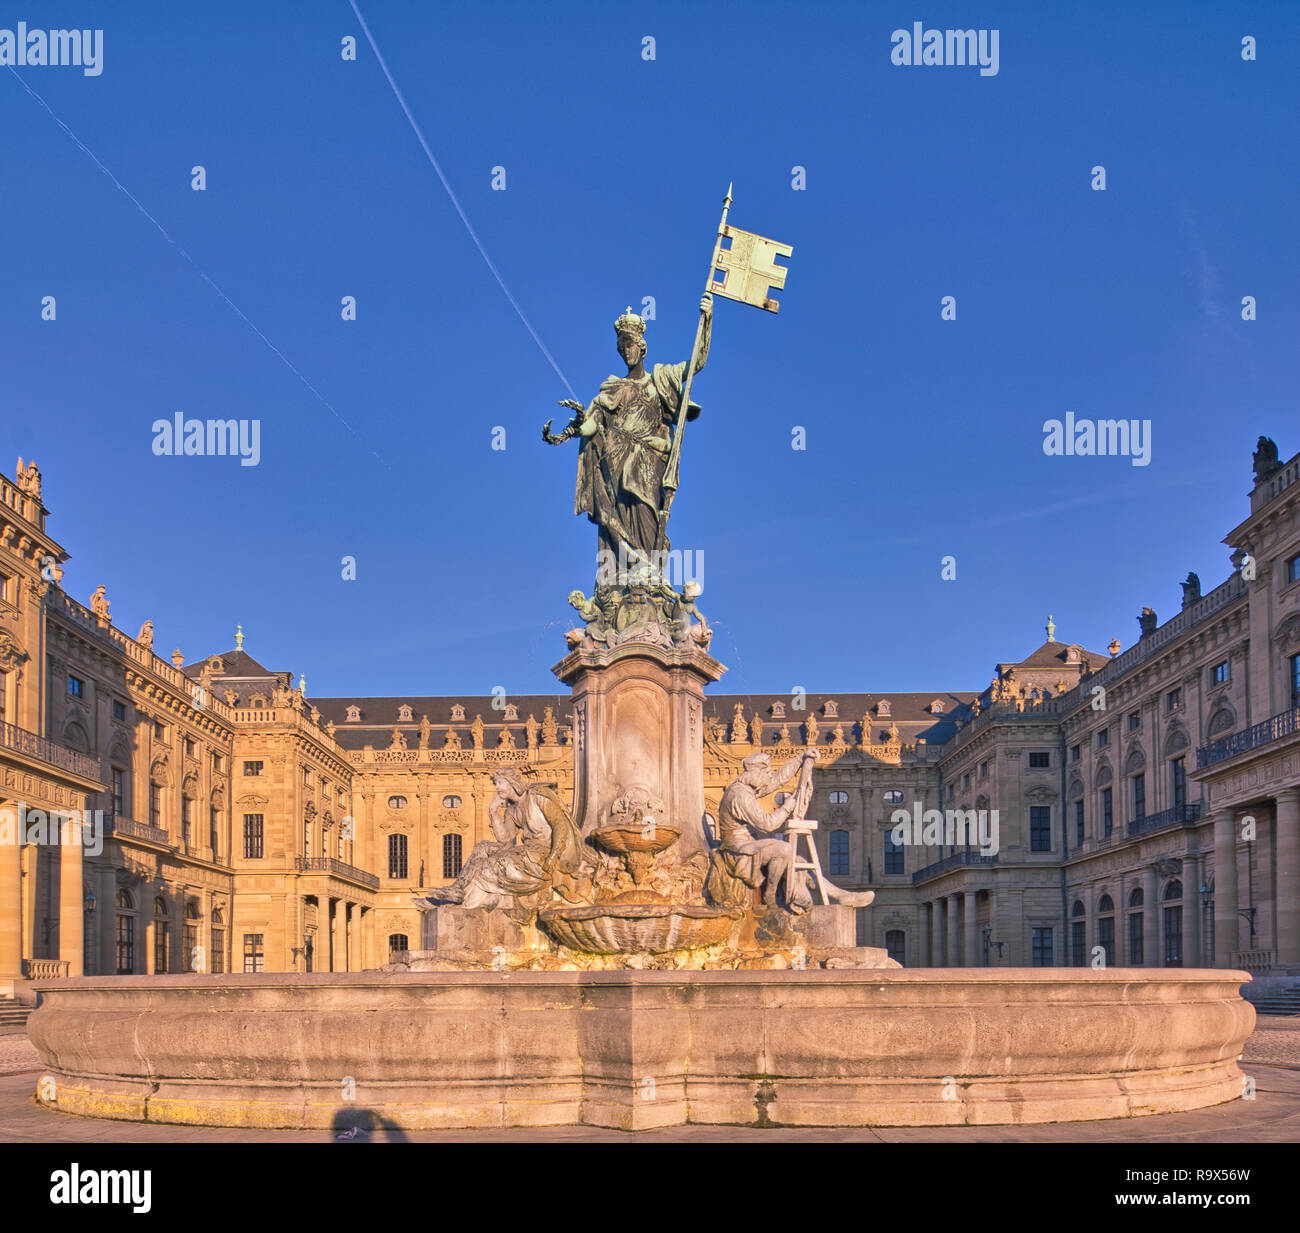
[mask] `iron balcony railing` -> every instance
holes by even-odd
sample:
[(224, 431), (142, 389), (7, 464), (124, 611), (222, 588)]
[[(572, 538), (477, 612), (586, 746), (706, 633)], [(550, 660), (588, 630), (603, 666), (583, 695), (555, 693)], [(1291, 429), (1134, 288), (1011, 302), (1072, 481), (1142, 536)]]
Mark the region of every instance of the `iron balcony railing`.
[(1197, 752), (1197, 768), (1203, 769), (1268, 743), (1300, 732), (1300, 707), (1294, 707), (1251, 727), (1199, 748)]
[(70, 772), (83, 778), (101, 781), (101, 765), (100, 760), (61, 745), (12, 724), (0, 724), (0, 746)]
[(367, 872), (331, 857), (298, 857), (294, 859), (298, 871), (315, 872), (326, 872), (358, 883), (374, 890), (379, 889), (379, 878), (375, 875)]
[(995, 865), (998, 861), (997, 855), (984, 855), (975, 851), (961, 851), (948, 856), (917, 871), (912, 876), (913, 885), (952, 868), (958, 867)]
[(1128, 822), (1126, 829), (1129, 836), (1142, 834), (1161, 829), (1168, 826), (1186, 824), (1197, 821), (1202, 815), (1203, 804), (1199, 801), (1181, 804)]

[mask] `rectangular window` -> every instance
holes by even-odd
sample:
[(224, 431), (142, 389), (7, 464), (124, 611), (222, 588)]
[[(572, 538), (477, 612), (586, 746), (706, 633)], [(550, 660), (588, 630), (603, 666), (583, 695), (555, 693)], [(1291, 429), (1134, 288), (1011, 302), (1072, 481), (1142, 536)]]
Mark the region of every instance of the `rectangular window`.
[(82, 679), (70, 674), (69, 673), (67, 691), (71, 696), (78, 697), (84, 697), (84, 683)]
[(1082, 847), (1084, 840), (1084, 801), (1081, 799), (1074, 802), (1076, 837), (1076, 847)]
[(1046, 769), (1050, 768), (1050, 753), (1047, 751), (1030, 751), (1028, 764), (1030, 769)]
[(304, 786), (310, 786), (311, 780), (311, 774), (309, 768), (303, 767), (303, 782)]
[(1172, 712), (1180, 708), (1182, 704), (1182, 693), (1181, 688), (1175, 688), (1166, 694), (1167, 711)]
[(403, 879), (407, 878), (408, 863), (407, 859), (408, 851), (408, 837), (404, 834), (390, 834), (388, 842), (389, 869), (388, 874), (389, 878), (398, 879)]
[(1300, 581), (1300, 554), (1287, 561), (1286, 576), (1288, 582), (1295, 582)]
[(255, 777), (261, 775), (263, 770), (263, 762), (259, 760), (257, 761), (245, 761), (243, 764), (243, 775)]
[(1146, 813), (1145, 776), (1143, 772), (1133, 776), (1133, 822), (1144, 820)]
[(1185, 761), (1184, 757), (1178, 757), (1171, 762), (1173, 804), (1175, 808), (1182, 808), (1186, 803), (1186, 778)]
[(111, 770), (112, 806), (115, 816), (123, 816), (124, 790), (124, 771), (114, 766)]
[(8, 673), (0, 670), (0, 723), (8, 722), (7, 701), (8, 688), (7, 687)]
[(1130, 732), (1140, 729), (1141, 725), (1141, 711), (1136, 711), (1131, 713), (1127, 717), (1127, 727)]
[(1128, 917), (1129, 929), (1129, 966), (1142, 966), (1144, 962), (1144, 916), (1143, 912), (1131, 912)]
[(245, 814), (244, 819), (244, 857), (250, 859), (258, 859), (263, 857), (263, 815), (257, 814)]
[(1103, 836), (1108, 837), (1113, 833), (1113, 804), (1112, 789), (1108, 787), (1103, 789), (1101, 794), (1102, 798)]
[(1081, 745), (1075, 744), (1070, 749), (1070, 758), (1071, 762), (1077, 762), (1081, 760)]
[(1051, 806), (1030, 806), (1030, 827), (1031, 851), (1040, 852), (1051, 851)]
[(832, 831), (829, 838), (829, 856), (831, 876), (848, 876), (850, 872), (850, 843), (848, 831)]
[(112, 703), (112, 716), (115, 721), (121, 722), (125, 722), (127, 717), (125, 704), (118, 700), (114, 699)]
[(1225, 660), (1213, 667), (1212, 672), (1212, 684), (1222, 684), (1227, 682), (1229, 678), (1229, 662)]
[(155, 722), (154, 727), (154, 739), (161, 743), (166, 743), (168, 734), (168, 729), (162, 722)]
[(1088, 967), (1088, 956), (1086, 942), (1086, 922), (1082, 920), (1072, 920), (1071, 925), (1071, 964), (1076, 967)]
[(1292, 709), (1300, 707), (1300, 654), (1290, 657), (1291, 703)]
[(969, 790), (971, 783), (971, 777), (969, 773), (963, 775), (962, 786), (964, 791)]
[(116, 973), (122, 975), (134, 973), (134, 917), (120, 914), (116, 917)]
[(310, 855), (310, 840), (311, 826), (310, 819), (305, 819), (303, 825), (303, 831), (302, 854), (305, 857)]
[(1050, 967), (1054, 965), (1053, 952), (1053, 931), (1051, 927), (1045, 928), (1034, 928), (1032, 934), (1032, 966)]
[(1113, 916), (1102, 916), (1097, 919), (1097, 940), (1104, 952), (1106, 968), (1115, 966), (1115, 922)]
[(223, 974), (225, 970), (225, 930), (214, 925), (211, 931), (211, 970), (213, 974)]
[(1182, 942), (1182, 908), (1180, 903), (1163, 908), (1164, 938), (1164, 967), (1183, 967)]
[(1096, 733), (1096, 747), (1099, 749), (1107, 747), (1109, 743), (1109, 730), (1104, 728)]
[(443, 878), (450, 879), (457, 877), (461, 871), (462, 863), (462, 837), (458, 834), (448, 834), (443, 836)]
[(979, 770), (979, 776), (982, 780), (988, 777), (988, 761), (984, 761), (980, 763)]
[(193, 758), (196, 752), (196, 745), (194, 740), (188, 736), (184, 738), (183, 748), (185, 756)]
[(182, 796), (182, 809), (181, 830), (182, 846), (185, 851), (189, 851), (191, 844), (192, 814), (193, 802), (189, 797)]
[(158, 784), (151, 782), (149, 788), (149, 824), (157, 828), (162, 828), (161, 802), (161, 790)]
[(167, 920), (156, 919), (154, 923), (154, 974), (167, 974), (170, 970), (170, 924)]
[(13, 597), (12, 576), (5, 573), (0, 573), (0, 600), (8, 603), (12, 603)]
[(902, 843), (896, 843), (892, 830), (885, 832), (884, 837), (885, 867), (884, 871), (886, 875), (901, 875), (905, 873), (904, 862), (904, 847)]
[(218, 809), (214, 807), (210, 812), (210, 830), (209, 843), (211, 855), (214, 860), (219, 859), (220, 854), (219, 845), (219, 823), (220, 817)]
[(195, 967), (196, 953), (198, 946), (198, 924), (187, 921), (183, 926), (182, 932), (183, 938), (183, 950), (182, 963), (184, 972), (193, 972), (202, 970)]
[(263, 940), (263, 934), (244, 934), (244, 973), (261, 973), (264, 969)]

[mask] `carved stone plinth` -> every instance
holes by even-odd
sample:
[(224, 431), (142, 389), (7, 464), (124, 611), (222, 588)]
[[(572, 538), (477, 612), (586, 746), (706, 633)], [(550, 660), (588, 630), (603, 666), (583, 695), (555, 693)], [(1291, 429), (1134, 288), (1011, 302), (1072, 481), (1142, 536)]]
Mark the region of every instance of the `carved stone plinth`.
[(669, 647), (648, 642), (626, 641), (614, 646), (581, 645), (551, 669), (572, 691), (575, 800), (572, 814), (585, 836), (608, 821), (610, 806), (632, 787), (643, 787), (666, 804), (668, 823), (683, 829), (675, 851), (683, 858), (705, 850), (703, 772), (703, 687), (719, 679), (726, 669), (692, 641)]

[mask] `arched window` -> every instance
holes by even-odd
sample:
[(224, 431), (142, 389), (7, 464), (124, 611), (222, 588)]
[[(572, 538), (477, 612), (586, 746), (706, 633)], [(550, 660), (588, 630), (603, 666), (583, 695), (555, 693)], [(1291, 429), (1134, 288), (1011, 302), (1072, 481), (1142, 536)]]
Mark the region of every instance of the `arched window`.
[(1183, 967), (1182, 882), (1175, 878), (1169, 882), (1162, 895), (1162, 913), (1165, 967)]
[(847, 831), (839, 830), (830, 832), (829, 850), (830, 854), (830, 876), (847, 876), (850, 871), (850, 837)]
[(116, 974), (126, 975), (134, 973), (134, 930), (135, 916), (130, 914), (135, 909), (132, 895), (126, 889), (119, 889), (115, 898), (117, 910), (115, 925), (116, 931)]
[(462, 865), (462, 837), (458, 834), (448, 834), (443, 837), (443, 878), (454, 878), (459, 875)]
[(389, 863), (388, 878), (403, 879), (407, 878), (408, 860), (408, 837), (404, 834), (391, 834), (388, 839), (388, 853)]
[(443, 798), (442, 804), (444, 808), (459, 808), (462, 804), (462, 798), (457, 795), (448, 795)]
[(1076, 900), (1071, 911), (1071, 961), (1073, 966), (1083, 967), (1087, 965), (1086, 928), (1085, 909), (1081, 901)]
[(905, 967), (905, 934), (903, 930), (895, 929), (885, 931), (885, 941), (888, 957)]
[(1130, 966), (1142, 966), (1145, 962), (1144, 931), (1144, 890), (1139, 886), (1131, 890), (1128, 901), (1129, 910), (1128, 921), (1128, 962)]
[(1132, 891), (1129, 897), (1129, 908), (1142, 907), (1144, 903), (1144, 893), (1142, 887), (1135, 887)]
[(409, 949), (408, 938), (405, 934), (396, 933), (390, 935), (388, 940), (389, 948), (389, 961), (394, 962), (398, 954), (407, 952)]
[(395, 810), (401, 810), (407, 808), (408, 802), (406, 797), (399, 795), (393, 795), (388, 800), (388, 808)]
[(1115, 945), (1115, 925), (1113, 900), (1109, 894), (1103, 894), (1098, 902), (1097, 913), (1097, 944), (1103, 948), (1105, 967), (1112, 967), (1116, 964)]

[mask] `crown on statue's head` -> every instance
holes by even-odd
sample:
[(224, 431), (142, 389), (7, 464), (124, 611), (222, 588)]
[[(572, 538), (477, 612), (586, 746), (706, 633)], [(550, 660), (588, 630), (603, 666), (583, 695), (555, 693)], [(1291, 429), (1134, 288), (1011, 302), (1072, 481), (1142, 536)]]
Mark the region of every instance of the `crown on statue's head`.
[(624, 314), (619, 317), (615, 323), (616, 334), (630, 333), (644, 342), (645, 330), (645, 321), (641, 316), (634, 314), (629, 305)]

